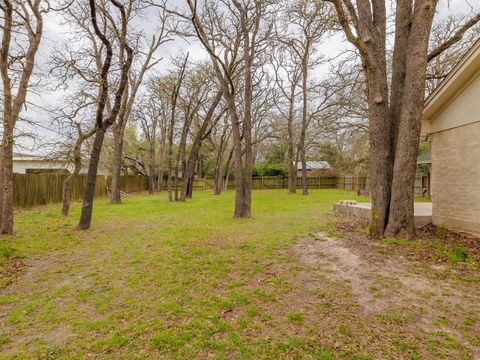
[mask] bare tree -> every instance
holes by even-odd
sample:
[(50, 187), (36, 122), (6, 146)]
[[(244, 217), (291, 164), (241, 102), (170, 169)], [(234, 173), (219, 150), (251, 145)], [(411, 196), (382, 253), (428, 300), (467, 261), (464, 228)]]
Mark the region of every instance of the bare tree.
[(288, 18), (289, 23), (293, 24), (296, 28), (293, 33), (289, 36), (287, 41), (289, 46), (296, 54), (301, 65), (302, 110), (302, 118), (299, 142), (298, 144), (302, 166), (302, 195), (308, 195), (307, 180), (306, 157), (306, 146), (305, 139), (308, 126), (308, 92), (309, 70), (314, 66), (318, 64), (318, 59), (312, 59), (316, 50), (316, 45), (324, 34), (331, 29), (331, 24), (329, 21), (329, 9), (323, 2), (304, 0), (299, 0), (294, 2), (291, 8), (287, 10)]
[[(387, 7), (385, 1), (358, 1), (356, 6), (349, 0), (327, 0), (334, 5), (340, 24), (347, 38), (356, 48), (360, 55), (367, 85), (367, 92), (371, 148), (370, 157), (370, 176), (372, 196), (372, 211), (371, 234), (375, 236), (391, 235), (406, 238), (413, 238), (415, 234), (413, 215), (414, 185), (417, 153), (425, 89), (427, 63), (454, 43), (448, 40), (438, 46), (429, 55), (428, 48), (432, 24), (437, 4), (437, 0), (407, 0), (397, 1), (394, 15), (395, 29), (393, 52), (390, 65), (387, 48)], [(479, 21), (479, 16), (467, 24), (472, 26)], [(388, 73), (389, 66), (391, 70), (391, 82)]]
[(0, 71), (3, 88), (3, 133), (1, 146), (0, 177), (1, 182), (0, 201), (0, 234), (12, 235), (13, 231), (13, 157), (14, 131), (21, 112), (25, 104), (26, 98), (35, 64), (35, 58), (39, 48), (43, 33), (43, 17), (50, 9), (49, 1), (35, 0), (25, 2), (4, 0), (0, 3), (0, 9), (3, 13), (2, 38), (0, 53)]
[(184, 202), (186, 198), (191, 198), (192, 194), (192, 183), (195, 172), (195, 166), (197, 163), (202, 143), (210, 134), (212, 130), (220, 119), (224, 116), (224, 111), (220, 111), (215, 117), (215, 112), (222, 98), (222, 93), (220, 89), (211, 101), (207, 111), (201, 118), (200, 125), (194, 137), (191, 147), (189, 156), (184, 169), (182, 190), (180, 199)]
[[(223, 184), (224, 178), (224, 173), (232, 156), (232, 152), (228, 148), (231, 136), (231, 127), (229, 126), (228, 119), (224, 118), (223, 124), (220, 122), (221, 126), (216, 126), (215, 130), (219, 132), (219, 135), (215, 134), (213, 142), (215, 146), (215, 150), (214, 157), (215, 161), (213, 179), (214, 183), (213, 190), (214, 195), (220, 195), (222, 191), (224, 184), (226, 187), (227, 183)], [(224, 164), (224, 157), (226, 152), (230, 154), (228, 159), (227, 164)]]
[(134, 110), (135, 117), (140, 122), (140, 126), (146, 145), (147, 160), (145, 168), (148, 168), (148, 190), (150, 194), (153, 194), (155, 190), (155, 180), (156, 166), (155, 162), (157, 146), (157, 132), (159, 127), (158, 124), (161, 120), (161, 111), (158, 100), (155, 98), (153, 93), (150, 93), (148, 97), (142, 99)]
[[(459, 62), (461, 57), (470, 49), (473, 44), (480, 36), (480, 26), (477, 21), (475, 26), (470, 26), (470, 22), (476, 22), (476, 17), (472, 17), (471, 13), (461, 14), (450, 15), (433, 23), (429, 47), (431, 51), (429, 64), (427, 68), (426, 95), (430, 94), (434, 89), (447, 75), (452, 68)], [(455, 40), (455, 42), (442, 52), (437, 55), (432, 50), (437, 49), (437, 53), (441, 48), (442, 44), (446, 44)], [(480, 14), (476, 16), (480, 17)]]
[[(171, 118), (172, 89), (174, 82), (174, 78), (171, 73), (167, 75), (157, 76), (152, 77), (148, 83), (146, 91), (142, 96), (141, 101), (134, 106), (134, 119), (140, 123), (141, 137), (140, 145), (141, 149), (137, 147), (136, 151), (140, 154), (134, 160), (129, 156), (126, 160), (130, 163), (134, 163), (133, 167), (137, 170), (140, 165), (142, 173), (149, 177), (149, 193), (153, 194), (155, 190), (161, 191), (164, 185), (164, 174), (168, 172), (167, 166), (168, 162), (167, 156), (168, 152), (167, 138), (170, 132), (169, 127), (172, 117)], [(146, 149), (146, 160), (142, 161), (141, 153)]]
[[(208, 100), (211, 89), (211, 77), (207, 68), (193, 65), (189, 69), (186, 74), (181, 93), (180, 91), (179, 102), (180, 108), (183, 114), (183, 122), (181, 128), (177, 154), (174, 167), (174, 197), (175, 201), (179, 201), (179, 171), (185, 178), (186, 168), (187, 142), (191, 127), (195, 119), (198, 119), (202, 108)], [(187, 186), (190, 180), (190, 176), (187, 179)], [(194, 175), (190, 171), (188, 175)], [(180, 200), (184, 201), (185, 197)]]
[[(78, 227), (81, 230), (90, 229), (97, 173), (100, 155), (106, 131), (115, 121), (119, 113), (124, 93), (127, 85), (129, 72), (132, 62), (133, 52), (127, 43), (127, 19), (124, 6), (116, 0), (110, 0), (114, 7), (117, 8), (121, 16), (121, 25), (118, 34), (118, 43), (121, 50), (119, 53), (119, 59), (121, 66), (120, 82), (115, 93), (114, 103), (107, 117), (104, 119), (104, 113), (107, 101), (109, 86), (108, 76), (111, 68), (113, 53), (112, 44), (105, 34), (100, 28), (97, 21), (97, 12), (95, 0), (89, 0), (91, 19), (95, 35), (99, 38), (105, 49), (105, 55), (100, 76), (100, 84), (98, 94), (97, 107), (95, 119), (96, 124), (94, 141), (91, 153), (87, 178), (87, 185), (84, 193), (82, 210)], [(124, 51), (126, 55), (125, 61), (122, 55)]]
[[(110, 199), (110, 203), (121, 203), (120, 182), (120, 176), (123, 153), (123, 139), (126, 126), (140, 87), (144, 79), (147, 72), (160, 62), (161, 58), (155, 58), (155, 54), (161, 45), (171, 40), (172, 30), (175, 26), (171, 22), (171, 16), (164, 10), (160, 10), (158, 17), (159, 28), (153, 36), (149, 44), (147, 45), (145, 50), (141, 48), (141, 44), (136, 50), (134, 56), (138, 63), (138, 69), (131, 69), (128, 83), (123, 95), (122, 104), (118, 117), (112, 126), (114, 141), (114, 145), (112, 171), (112, 189)], [(131, 17), (135, 9), (132, 8), (132, 0), (129, 0), (129, 12), (127, 12), (127, 19)], [(144, 38), (143, 34), (139, 34), (140, 39)], [(116, 25), (111, 18), (112, 26)]]
[[(54, 145), (59, 149), (52, 155), (61, 161), (72, 165), (72, 172), (65, 180), (63, 186), (62, 216), (68, 216), (70, 205), (70, 188), (82, 169), (83, 157), (83, 152), (82, 148), (86, 141), (96, 133), (95, 124), (92, 119), (95, 115), (97, 100), (97, 86), (101, 83), (98, 75), (102, 70), (103, 65), (102, 58), (103, 45), (91, 27), (91, 18), (90, 9), (84, 9), (79, 3), (75, 3), (65, 11), (64, 24), (69, 24), (71, 31), (67, 40), (57, 45), (50, 54), (50, 74), (56, 78), (57, 82), (55, 89), (61, 88), (67, 90), (59, 106), (51, 111), (54, 115), (53, 122), (54, 126), (67, 129), (65, 136), (55, 141)], [(107, 31), (107, 22), (105, 18), (106, 11), (104, 7), (108, 2), (98, 5), (101, 9), (96, 13), (102, 18), (104, 31)], [(105, 108), (110, 109), (110, 100), (107, 95)]]
[[(251, 217), (252, 170), (253, 166), (252, 141), (252, 119), (253, 77), (254, 57), (262, 51), (262, 46), (271, 33), (271, 24), (264, 23), (268, 16), (270, 3), (266, 1), (252, 0), (242, 1), (232, 0), (232, 2), (218, 1), (212, 2), (204, 1), (200, 14), (196, 0), (187, 0), (191, 14), (190, 18), (200, 41), (209, 54), (216, 75), (220, 84), (229, 113), (232, 126), (233, 145), (233, 155), (235, 171), (235, 189), (236, 193), (234, 217)], [(237, 110), (236, 97), (238, 90), (238, 77), (241, 73), (243, 90), (243, 113)]]
[(173, 200), (173, 191), (175, 166), (173, 149), (174, 143), (174, 131), (176, 116), (178, 99), (182, 83), (185, 77), (185, 72), (187, 67), (188, 59), (189, 55), (187, 54), (185, 58), (178, 68), (178, 74), (173, 81), (169, 95), (170, 99), (170, 120), (168, 130), (168, 153), (167, 157), (168, 165), (168, 176), (167, 180), (168, 196), (169, 201), (172, 202)]
[(156, 102), (159, 103), (159, 109), (160, 117), (158, 123), (158, 131), (159, 135), (158, 144), (158, 159), (157, 182), (157, 190), (161, 191), (163, 186), (164, 176), (166, 170), (167, 162), (167, 151), (166, 147), (167, 141), (168, 126), (170, 117), (169, 116), (169, 111), (171, 111), (168, 105), (170, 102), (170, 97), (166, 96), (166, 94), (162, 92), (156, 92), (154, 96), (155, 96)]
[(275, 47), (272, 52), (272, 57), (271, 61), (273, 65), (276, 85), (279, 94), (274, 97), (275, 101), (275, 105), (281, 116), (286, 121), (287, 127), (287, 157), (288, 179), (288, 191), (291, 195), (296, 193), (297, 174), (296, 153), (297, 145), (295, 119), (296, 121), (296, 101), (298, 94), (298, 89), (302, 76), (301, 64), (296, 61), (296, 54), (288, 50), (288, 46)]

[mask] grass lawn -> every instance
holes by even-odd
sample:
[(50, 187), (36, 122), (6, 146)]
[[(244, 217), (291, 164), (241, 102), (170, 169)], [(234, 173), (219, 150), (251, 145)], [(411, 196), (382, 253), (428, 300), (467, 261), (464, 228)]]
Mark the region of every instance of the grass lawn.
[[(364, 311), (357, 296), (355, 283), (335, 275), (345, 269), (328, 257), (334, 247), (322, 248), (330, 262), (303, 263), (297, 239), (322, 240), (311, 237), (322, 231), (335, 236), (328, 213), (337, 199), (358, 199), (352, 193), (335, 190), (313, 190), (309, 197), (287, 195), (284, 190), (265, 190), (253, 192), (253, 219), (232, 219), (234, 192), (228, 192), (217, 197), (205, 192), (194, 192), (194, 199), (185, 203), (167, 203), (165, 194), (129, 198), (121, 205), (109, 205), (104, 199), (95, 203), (92, 231), (80, 232), (74, 230), (79, 215), (80, 203), (74, 203), (70, 219), (59, 217), (59, 204), (20, 212), (16, 215), (16, 234), (10, 238), (0, 238), (1, 257), (20, 257), (27, 265), (23, 274), (0, 290), (0, 358), (97, 359), (152, 359), (161, 358), (272, 359), (277, 358), (300, 359), (384, 359), (453, 358), (473, 358), (480, 339), (475, 329), (480, 322), (476, 308), (457, 310), (439, 302), (438, 307), (446, 313), (456, 315), (461, 323), (466, 322), (463, 342), (448, 332), (439, 334), (436, 327), (429, 333), (415, 328), (417, 318), (402, 307), (382, 309), (374, 313)], [(377, 288), (368, 290), (375, 294), (389, 288), (393, 281), (383, 276), (373, 278)], [(471, 282), (466, 285), (478, 292), (478, 285)], [(388, 259), (394, 255), (375, 253)], [(321, 241), (305, 244), (312, 247)]]

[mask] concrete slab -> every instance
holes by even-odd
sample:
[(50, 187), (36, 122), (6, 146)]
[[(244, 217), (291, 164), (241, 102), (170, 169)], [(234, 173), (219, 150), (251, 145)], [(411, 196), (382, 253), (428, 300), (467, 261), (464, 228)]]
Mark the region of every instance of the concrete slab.
[[(334, 204), (334, 211), (342, 214), (348, 216), (360, 217), (365, 218), (370, 218), (371, 212), (371, 203), (352, 203), (350, 202), (344, 203), (341, 202)], [(432, 202), (419, 202), (414, 204), (414, 219), (416, 227), (421, 227), (432, 223)]]

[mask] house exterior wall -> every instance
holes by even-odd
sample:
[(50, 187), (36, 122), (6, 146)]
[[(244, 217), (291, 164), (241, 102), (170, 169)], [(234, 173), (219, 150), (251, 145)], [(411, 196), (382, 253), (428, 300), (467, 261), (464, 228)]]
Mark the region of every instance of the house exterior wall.
[(432, 207), (433, 213), (432, 219), (434, 224), (441, 224), (461, 230), (480, 233), (480, 82), (480, 39), (478, 39), (469, 50), (455, 66), (425, 101), (422, 123), (422, 134), (431, 138), (432, 154), (431, 187)]
[[(448, 129), (431, 134), (432, 152), (432, 210), (433, 214), (432, 219), (434, 224), (439, 224), (465, 231), (480, 232), (480, 120), (478, 122)], [(450, 116), (461, 116), (454, 108), (446, 114)], [(478, 101), (471, 103), (471, 107), (480, 108)]]
[[(52, 161), (44, 160), (17, 160), (13, 159), (13, 172), (16, 173), (25, 174), (27, 169), (67, 169), (70, 173), (74, 170), (72, 166), (66, 166), (61, 163)], [(99, 167), (98, 171), (98, 175), (106, 176), (109, 174), (104, 170)], [(82, 168), (81, 174), (85, 174), (88, 173), (88, 168)]]
[[(62, 164), (45, 161), (23, 160), (15, 160), (14, 158), (13, 163), (13, 172), (16, 173), (25, 174), (27, 169), (62, 169), (65, 167)], [(67, 166), (67, 170), (71, 171), (69, 170)]]
[(473, 123), (480, 121), (480, 95), (480, 70), (456, 95), (453, 99), (449, 101), (445, 107), (440, 111), (430, 123), (429, 128), (429, 133), (434, 133)]

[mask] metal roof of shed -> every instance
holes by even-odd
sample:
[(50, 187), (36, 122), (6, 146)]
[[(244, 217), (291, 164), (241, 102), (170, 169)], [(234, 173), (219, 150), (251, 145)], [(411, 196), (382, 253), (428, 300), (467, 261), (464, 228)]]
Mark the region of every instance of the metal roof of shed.
[[(306, 168), (309, 170), (321, 170), (330, 169), (330, 166), (328, 162), (324, 161), (307, 161), (306, 164)], [(297, 170), (301, 170), (302, 168), (302, 164), (300, 161), (297, 165)]]

